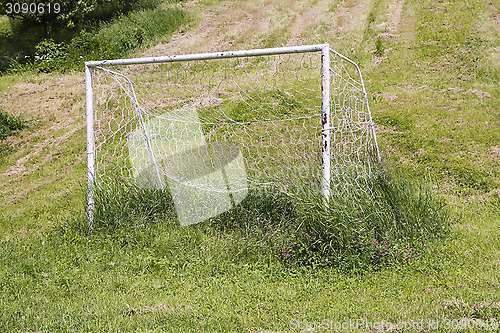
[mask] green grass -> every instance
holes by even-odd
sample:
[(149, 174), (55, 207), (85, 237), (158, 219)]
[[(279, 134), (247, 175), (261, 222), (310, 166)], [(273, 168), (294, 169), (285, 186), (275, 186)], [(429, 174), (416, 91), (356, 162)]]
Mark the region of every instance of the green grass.
[[(480, 98), (473, 94), (465, 94), (471, 88), (487, 92), (492, 96), (498, 93), (498, 67), (491, 66), (486, 52), (495, 36), (485, 28), (466, 20), (467, 10), (471, 10), (479, 17), (485, 17), (484, 8), (481, 3), (468, 4), (460, 1), (456, 6), (470, 6), (460, 11), (452, 11), (447, 15), (441, 15), (443, 8), (433, 2), (424, 2), (420, 9), (408, 4), (407, 15), (416, 15), (415, 24), (419, 27), (413, 40), (390, 40), (386, 42), (391, 50), (383, 66), (377, 67), (368, 67), (364, 74), (371, 77), (368, 89), (374, 93), (382, 91), (397, 98), (384, 100), (374, 96), (372, 107), (377, 123), (387, 128), (382, 135), (381, 143), (389, 158), (398, 161), (404, 153), (405, 157), (412, 166), (418, 165), (433, 169), (433, 174), (442, 176), (451, 183), (465, 185), (462, 190), (473, 188), (487, 193), (498, 187), (498, 167), (490, 168), (489, 163), (498, 166), (498, 161), (489, 160), (490, 149), (499, 141), (498, 133), (491, 129), (498, 125), (497, 113), (493, 110), (498, 109), (498, 98)], [(393, 86), (398, 81), (398, 87)]]
[[(370, 321), (383, 320), (395, 322), (409, 319), (434, 320), (436, 315), (460, 318), (462, 308), (451, 306), (444, 311), (440, 309), (445, 300), (459, 300), (480, 318), (489, 318), (496, 309), (492, 308), (483, 313), (473, 309), (476, 303), (498, 301), (496, 290), (498, 264), (484, 264), (496, 250), (493, 244), (498, 241), (498, 228), (495, 235), (470, 237), (465, 231), (458, 231), (449, 240), (429, 243), (422, 250), (420, 259), (410, 265), (401, 265), (364, 274), (354, 274), (333, 269), (290, 269), (249, 255), (247, 243), (238, 238), (202, 225), (191, 228), (181, 228), (170, 222), (83, 234), (76, 233), (71, 225), (25, 235), (6, 242), (0, 253), (1, 282), (3, 292), (0, 315), (3, 329), (27, 331), (112, 331), (116, 330), (193, 331), (239, 331), (248, 329), (289, 330), (292, 319), (302, 322), (324, 320), (344, 321), (348, 318), (365, 318)], [(489, 208), (475, 206), (486, 225), (492, 222), (492, 215), (486, 212)], [(349, 300), (345, 302), (331, 303), (335, 299)]]
[[(83, 161), (71, 173), (65, 170), (77, 152), (84, 150), (84, 130), (70, 138), (61, 152), (62, 156), (41, 172), (0, 189), (10, 195), (38, 185), (38, 189), (15, 203), (3, 203), (0, 215), (2, 237), (0, 248), (0, 326), (6, 332), (79, 332), (83, 331), (228, 332), (299, 331), (291, 323), (321, 322), (326, 319), (341, 322), (360, 319), (376, 322), (423, 321), (425, 331), (449, 332), (446, 320), (469, 318), (499, 320), (500, 252), (500, 200), (499, 196), (500, 162), (496, 148), (500, 141), (498, 68), (490, 56), (491, 50), (498, 42), (498, 33), (490, 26), (491, 16), (487, 2), (458, 0), (452, 4), (433, 1), (406, 1), (396, 37), (382, 40), (386, 52), (381, 58), (376, 53), (375, 27), (384, 20), (389, 1), (373, 1), (374, 10), (368, 8), (372, 28), (362, 46), (363, 36), (327, 34), (330, 44), (343, 53), (357, 52), (370, 99), (373, 116), (380, 127), (377, 135), (385, 164), (401, 167), (403, 176), (424, 183), (430, 178), (431, 188), (395, 183), (386, 190), (382, 187), (375, 193), (386, 198), (383, 206), (339, 193), (330, 211), (320, 211), (291, 205), (287, 198), (277, 194), (253, 195), (240, 208), (212, 221), (186, 228), (178, 226), (168, 207), (159, 214), (137, 211), (136, 191), (130, 193), (129, 212), (118, 206), (109, 205), (121, 214), (109, 213), (116, 219), (112, 228), (100, 228), (92, 233), (85, 232), (84, 197), (78, 184), (85, 172)], [(339, 269), (337, 265), (322, 267), (302, 263), (289, 267), (275, 260), (265, 231), (257, 229), (258, 238), (249, 237), (257, 224), (266, 219), (266, 226), (278, 229), (286, 222), (294, 221), (298, 232), (320, 232), (324, 220), (334, 227), (337, 221), (349, 222), (352, 229), (369, 225), (372, 233), (358, 236), (384, 242), (378, 224), (398, 220), (399, 233), (387, 234), (387, 238), (419, 239), (418, 230), (404, 225), (429, 216), (420, 207), (439, 207), (443, 197), (449, 210), (448, 237), (412, 242), (418, 254), (418, 261), (393, 265), (371, 265), (372, 269)], [(3, 171), (13, 164), (25, 148), (19, 146), (0, 166)], [(352, 248), (351, 253), (373, 254), (377, 247)], [(414, 193), (414, 207), (397, 204), (407, 199), (407, 193)], [(489, 93), (489, 98), (465, 93), (472, 88)], [(362, 1), (342, 1), (354, 10)], [(339, 229), (337, 234), (349, 242), (350, 234)], [(0, 90), (9, 89), (5, 77), (0, 80)], [(380, 219), (370, 216), (366, 211), (380, 213)], [(429, 328), (429, 323), (439, 321), (437, 329)], [(53, 179), (45, 185), (36, 182)], [(297, 247), (298, 252), (310, 247)]]

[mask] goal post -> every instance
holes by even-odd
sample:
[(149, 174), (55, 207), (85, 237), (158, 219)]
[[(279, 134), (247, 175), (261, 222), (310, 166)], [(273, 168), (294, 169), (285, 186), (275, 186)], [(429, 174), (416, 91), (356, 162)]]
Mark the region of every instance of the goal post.
[(86, 94), (88, 202), (89, 227), (93, 228), (94, 188), (105, 185), (112, 175), (132, 181), (138, 186), (153, 189), (168, 189), (173, 195), (176, 209), (181, 225), (192, 224), (229, 209), (244, 199), (249, 188), (270, 184), (286, 191), (288, 182), (307, 173), (311, 168), (319, 170), (321, 191), (328, 201), (331, 186), (348, 186), (349, 182), (364, 182), (372, 173), (373, 162), (380, 161), (377, 143), (366, 92), (359, 67), (354, 62), (331, 49), (328, 44), (141, 58), (95, 61), (85, 62)]
[(331, 171), (331, 139), (330, 126), (331, 122), (330, 111), (330, 49), (328, 44), (326, 44), (321, 50), (321, 64), (322, 62), (321, 72), (322, 82), (321, 87), (322, 93), (321, 118), (321, 131), (322, 171), (322, 185), (321, 183), (322, 193), (327, 201), (330, 195)]
[(85, 67), (85, 84), (86, 106), (86, 125), (87, 157), (87, 194), (88, 204), (87, 211), (89, 223), (89, 228), (92, 229), (93, 227), (94, 199), (95, 166), (94, 136), (94, 125), (93, 102), (92, 79), (92, 68), (86, 64)]

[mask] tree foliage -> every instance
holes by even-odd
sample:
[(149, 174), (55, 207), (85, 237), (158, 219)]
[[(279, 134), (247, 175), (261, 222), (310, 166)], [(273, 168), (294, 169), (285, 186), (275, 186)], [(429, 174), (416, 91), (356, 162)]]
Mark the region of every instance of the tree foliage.
[(154, 7), (158, 1), (152, 0), (148, 1), (140, 0), (18, 0), (15, 2), (11, 0), (0, 0), (0, 13), (4, 13), (13, 20), (20, 20), (26, 25), (40, 25), (45, 27), (45, 35), (46, 39), (52, 39), (52, 30), (54, 26), (78, 30), (85, 25), (92, 25), (93, 22), (100, 21), (105, 21), (119, 14), (124, 14), (134, 9), (148, 7)]

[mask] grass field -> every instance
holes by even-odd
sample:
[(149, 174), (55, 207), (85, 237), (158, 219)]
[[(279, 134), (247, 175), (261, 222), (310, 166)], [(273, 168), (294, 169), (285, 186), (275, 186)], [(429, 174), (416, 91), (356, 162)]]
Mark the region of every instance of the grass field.
[[(195, 18), (187, 31), (178, 31), (168, 42), (139, 50), (136, 55), (171, 54), (329, 42), (332, 48), (354, 59), (361, 66), (377, 131), (383, 162), (387, 168), (400, 170), (408, 179), (431, 184), (433, 193), (446, 201), (450, 214), (450, 232), (446, 238), (418, 244), (418, 260), (359, 270), (309, 266), (285, 267), (262, 251), (263, 243), (204, 224), (194, 228), (181, 228), (167, 217), (172, 208), (165, 203), (164, 214), (135, 215), (128, 225), (89, 233), (81, 227), (85, 205), (85, 133), (83, 73), (61, 74), (18, 73), (0, 76), (0, 104), (5, 111), (30, 121), (31, 125), (5, 140), (12, 151), (0, 155), (0, 327), (7, 332), (110, 332), (127, 331), (182, 332), (285, 332), (314, 331), (384, 331), (379, 322), (404, 323), (408, 332), (448, 332), (453, 328), (482, 333), (477, 323), (498, 327), (500, 312), (500, 97), (499, 15), (500, 3), (496, 0), (457, 0), (450, 2), (419, 0), (269, 1), (188, 1), (180, 3)], [(286, 212), (287, 204), (276, 197), (268, 211)], [(356, 322), (354, 327), (340, 324)]]

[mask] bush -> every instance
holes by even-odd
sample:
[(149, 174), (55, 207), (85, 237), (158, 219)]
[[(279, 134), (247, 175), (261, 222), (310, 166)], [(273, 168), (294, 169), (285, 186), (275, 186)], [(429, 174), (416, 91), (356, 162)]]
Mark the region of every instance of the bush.
[(44, 40), (35, 46), (36, 51), (34, 57), (34, 64), (36, 69), (41, 72), (51, 72), (57, 70), (60, 60), (64, 57), (67, 50), (62, 43), (57, 43), (48, 40)]

